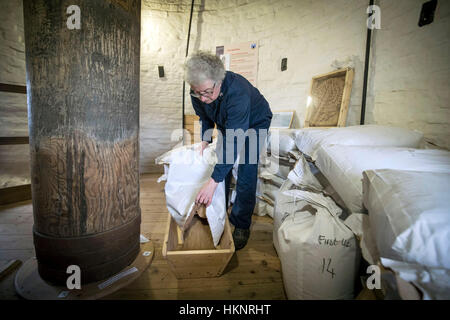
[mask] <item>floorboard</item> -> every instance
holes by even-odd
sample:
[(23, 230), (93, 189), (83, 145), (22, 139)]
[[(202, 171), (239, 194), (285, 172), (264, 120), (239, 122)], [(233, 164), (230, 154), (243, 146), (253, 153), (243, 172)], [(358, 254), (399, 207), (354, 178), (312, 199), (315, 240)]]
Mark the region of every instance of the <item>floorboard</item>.
[[(182, 299), (224, 299), (228, 300), (257, 299), (265, 300), (286, 299), (283, 287), (280, 262), (273, 247), (272, 238), (273, 221), (269, 216), (262, 217), (254, 216), (249, 242), (245, 248), (235, 253), (222, 276), (214, 278), (177, 280), (162, 256), (161, 251), (168, 218), (168, 212), (165, 204), (164, 183), (155, 182), (161, 174), (142, 174), (140, 180), (140, 199), (142, 219), (141, 233), (153, 241), (155, 246), (155, 256), (152, 264), (138, 279), (126, 287), (105, 298), (106, 299), (161, 299), (165, 300)], [(35, 255), (32, 234), (33, 217), (32, 212), (32, 200), (0, 206), (0, 266), (12, 259), (19, 259), (25, 261)], [(19, 299), (15, 292), (13, 283), (15, 272), (0, 282), (0, 299)]]

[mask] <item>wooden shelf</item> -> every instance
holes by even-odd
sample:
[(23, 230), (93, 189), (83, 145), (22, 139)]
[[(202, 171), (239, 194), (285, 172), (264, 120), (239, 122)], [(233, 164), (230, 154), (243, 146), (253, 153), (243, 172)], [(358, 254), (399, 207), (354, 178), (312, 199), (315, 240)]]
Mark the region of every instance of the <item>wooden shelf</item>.
[(0, 145), (12, 145), (25, 144), (29, 144), (29, 137), (0, 137)]
[(0, 83), (0, 90), (1, 92), (5, 92), (20, 93), (25, 94), (27, 93), (27, 89), (26, 86), (21, 85), (17, 85), (2, 83)]

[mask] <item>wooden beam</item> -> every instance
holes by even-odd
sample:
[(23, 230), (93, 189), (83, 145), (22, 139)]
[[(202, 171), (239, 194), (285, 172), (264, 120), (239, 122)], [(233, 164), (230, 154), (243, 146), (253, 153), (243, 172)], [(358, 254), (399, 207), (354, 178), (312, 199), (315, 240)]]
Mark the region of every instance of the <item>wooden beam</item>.
[(4, 188), (0, 189), (0, 205), (8, 204), (31, 199), (32, 198), (31, 191), (31, 184), (26, 184), (28, 185), (22, 185)]
[(29, 144), (29, 137), (25, 137), (21, 136), (23, 137), (0, 137), (0, 145), (14, 145), (25, 144)]
[(27, 89), (26, 86), (21, 85), (17, 85), (2, 83), (0, 83), (0, 90), (1, 92), (5, 92), (20, 93), (25, 94), (27, 93)]
[(11, 260), (5, 265), (0, 268), (0, 281), (2, 280), (15, 269), (21, 265), (23, 263), (19, 260)]

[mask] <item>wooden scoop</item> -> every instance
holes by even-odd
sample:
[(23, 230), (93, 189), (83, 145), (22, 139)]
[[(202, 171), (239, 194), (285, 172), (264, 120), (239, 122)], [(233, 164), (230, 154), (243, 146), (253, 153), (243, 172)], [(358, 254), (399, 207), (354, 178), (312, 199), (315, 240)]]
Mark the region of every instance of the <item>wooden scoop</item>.
[(194, 207), (195, 214), (196, 214), (201, 218), (205, 219), (207, 218), (206, 213), (206, 206), (202, 204), (196, 204)]
[(204, 219), (208, 218), (206, 216), (206, 207), (202, 204), (195, 204), (191, 212), (184, 225), (183, 231), (187, 230), (191, 224), (193, 219), (195, 215), (197, 215), (201, 218)]

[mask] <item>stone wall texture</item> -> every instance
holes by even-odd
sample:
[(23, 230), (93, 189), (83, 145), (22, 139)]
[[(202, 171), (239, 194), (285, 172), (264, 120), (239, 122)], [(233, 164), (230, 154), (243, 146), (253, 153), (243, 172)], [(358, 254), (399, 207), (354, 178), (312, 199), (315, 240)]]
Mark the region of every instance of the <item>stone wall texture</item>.
[[(196, 0), (193, 14), (189, 52), (201, 49), (215, 52), (216, 46), (255, 40), (259, 46), (259, 57), (257, 86), (270, 103), (272, 110), (295, 110), (294, 127), (299, 129), (303, 126), (311, 77), (342, 67), (349, 66), (356, 68), (347, 121), (347, 125), (359, 125), (361, 106), (365, 50), (367, 30), (366, 26), (368, 1), (356, 0)], [(429, 142), (444, 148), (450, 148), (449, 63), (449, 41), (450, 1), (439, 1), (433, 24), (422, 27), (417, 26), (423, 0), (379, 0), (374, 2), (381, 8), (381, 29), (373, 31), (365, 123), (388, 124), (422, 131)], [(173, 133), (182, 127), (182, 108), (183, 64), (185, 57), (191, 0), (143, 0), (141, 17), (140, 160), (141, 172), (152, 172), (162, 170), (154, 164), (154, 159), (177, 144), (179, 135)], [(26, 81), (23, 30), (22, 0), (1, 0), (0, 20), (0, 82), (25, 85)], [(26, 97), (20, 94), (0, 93), (0, 135), (5, 136), (21, 136), (28, 134)], [(193, 114), (190, 98), (186, 87), (185, 114)], [(288, 69), (282, 72), (280, 67), (282, 58), (288, 58)], [(159, 79), (158, 66), (164, 66), (165, 76)]]

